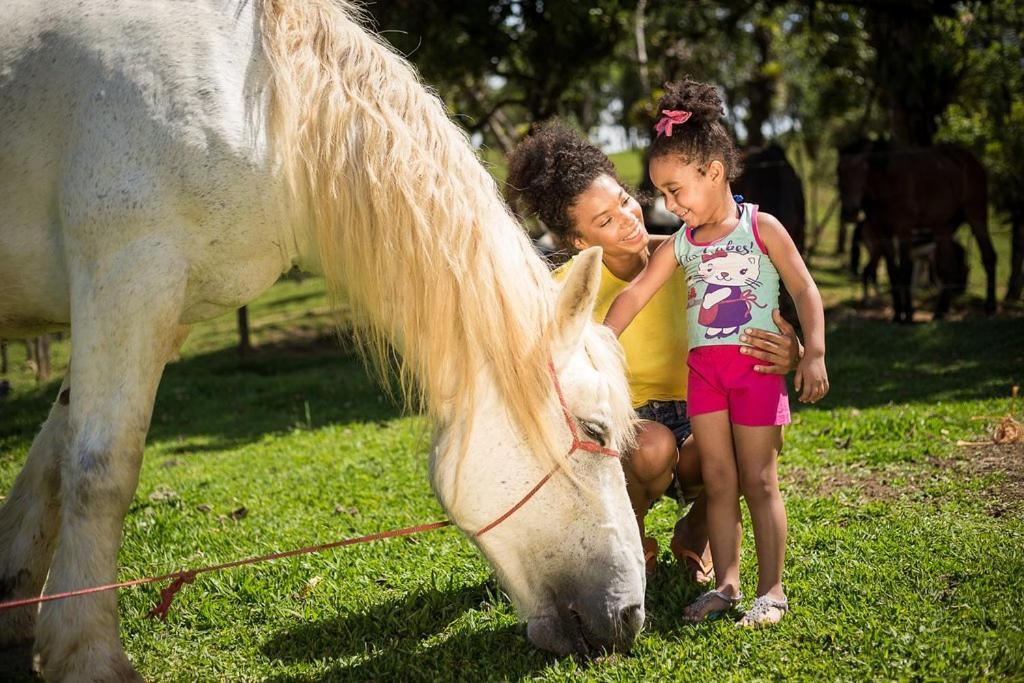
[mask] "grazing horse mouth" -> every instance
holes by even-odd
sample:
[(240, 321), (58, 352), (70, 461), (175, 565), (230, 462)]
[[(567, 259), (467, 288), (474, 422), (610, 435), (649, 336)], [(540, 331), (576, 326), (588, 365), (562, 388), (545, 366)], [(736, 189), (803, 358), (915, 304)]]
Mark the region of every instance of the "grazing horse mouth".
[(607, 653), (610, 648), (606, 646), (595, 644), (588, 635), (586, 626), (580, 614), (575, 609), (569, 608), (568, 612), (569, 618), (567, 621), (576, 629), (572, 636), (572, 640), (576, 650), (580, 654), (587, 656), (594, 656)]

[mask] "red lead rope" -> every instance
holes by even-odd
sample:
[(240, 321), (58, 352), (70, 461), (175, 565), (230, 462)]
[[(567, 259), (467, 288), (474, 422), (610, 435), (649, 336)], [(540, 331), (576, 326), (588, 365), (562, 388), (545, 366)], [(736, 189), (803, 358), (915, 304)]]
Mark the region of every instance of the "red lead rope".
[[(193, 582), (199, 574), (322, 551), (340, 547), (431, 531), (453, 525), (448, 520), (408, 527), (307, 547), (233, 561), (215, 565), (179, 571), (153, 577), (149, 577), (30, 598), (0, 602), (0, 611), (10, 609), (124, 588), (172, 580), (171, 584), (161, 590), (161, 600), (146, 616), (165, 620), (173, 599), (183, 586)], [(572, 443), (565, 457), (571, 456), (575, 451), (580, 450), (613, 457), (620, 457), (617, 451), (579, 438), (575, 420), (568, 409), (553, 363), (548, 363), (565, 421), (572, 436)], [(557, 467), (549, 472), (511, 508), (472, 535), (478, 538), (506, 520), (528, 502), (557, 471)]]

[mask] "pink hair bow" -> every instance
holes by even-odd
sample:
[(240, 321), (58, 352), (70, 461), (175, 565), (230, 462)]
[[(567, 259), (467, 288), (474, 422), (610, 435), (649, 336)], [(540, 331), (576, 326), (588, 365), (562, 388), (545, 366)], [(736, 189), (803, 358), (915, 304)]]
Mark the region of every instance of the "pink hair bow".
[(656, 123), (655, 130), (659, 136), (663, 134), (668, 137), (672, 137), (672, 129), (673, 125), (679, 125), (683, 124), (691, 118), (693, 112), (681, 110), (662, 110), (663, 117)]

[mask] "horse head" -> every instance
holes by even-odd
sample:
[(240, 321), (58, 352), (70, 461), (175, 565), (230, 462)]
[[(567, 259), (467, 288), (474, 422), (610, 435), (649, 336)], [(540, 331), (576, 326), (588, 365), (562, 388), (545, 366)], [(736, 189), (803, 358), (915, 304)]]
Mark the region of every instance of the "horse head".
[[(528, 637), (536, 646), (562, 654), (628, 650), (643, 623), (645, 579), (640, 541), (618, 458), (608, 456), (629, 444), (633, 417), (619, 349), (608, 331), (590, 321), (600, 278), (600, 248), (584, 251), (566, 281), (557, 300), (552, 360), (553, 388), (549, 411), (560, 452), (556, 459), (540, 457), (528, 447), (493, 391), (482, 385), (480, 405), (472, 422), (445, 430), (433, 449), (431, 467), (434, 490), (454, 522), (469, 535), (489, 560), (528, 626)], [(575, 433), (587, 449), (570, 452)]]
[(840, 148), (837, 166), (838, 187), (840, 203), (840, 220), (844, 223), (853, 223), (858, 221), (863, 205), (864, 196), (869, 176), (870, 141), (866, 139), (861, 139)]

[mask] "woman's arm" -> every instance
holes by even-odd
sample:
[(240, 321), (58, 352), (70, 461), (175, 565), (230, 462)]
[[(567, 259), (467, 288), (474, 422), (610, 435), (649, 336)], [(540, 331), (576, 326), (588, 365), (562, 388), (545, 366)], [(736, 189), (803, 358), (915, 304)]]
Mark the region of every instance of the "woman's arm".
[(663, 242), (650, 258), (643, 271), (624, 288), (613, 302), (605, 318), (604, 322), (618, 337), (663, 284), (670, 278), (678, 264), (675, 256), (673, 242), (669, 240)]
[(759, 213), (757, 219), (761, 239), (786, 288), (793, 300), (805, 335), (806, 347), (798, 366), (794, 382), (795, 389), (801, 393), (800, 400), (806, 402), (817, 402), (828, 392), (828, 381), (824, 363), (825, 350), (823, 305), (817, 288), (792, 239), (778, 220), (769, 214)]

